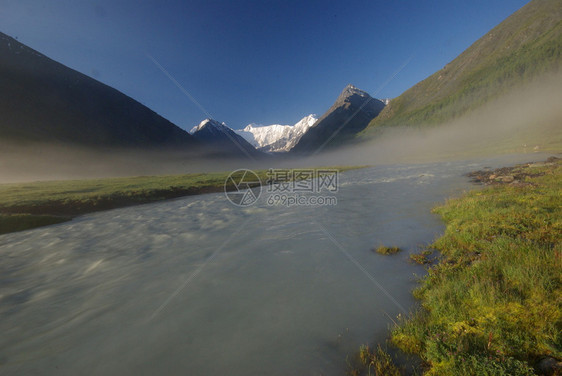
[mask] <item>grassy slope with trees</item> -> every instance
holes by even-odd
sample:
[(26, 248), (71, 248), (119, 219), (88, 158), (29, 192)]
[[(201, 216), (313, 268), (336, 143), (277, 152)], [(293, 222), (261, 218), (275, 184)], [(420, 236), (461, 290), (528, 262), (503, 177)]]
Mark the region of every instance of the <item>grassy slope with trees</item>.
[(462, 115), (511, 90), (530, 81), (544, 73), (560, 70), (562, 59), (562, 0), (533, 0), (490, 31), (442, 69), (414, 86), (395, 99), (372, 121), (362, 135), (373, 134), (375, 129), (382, 126), (439, 124)]

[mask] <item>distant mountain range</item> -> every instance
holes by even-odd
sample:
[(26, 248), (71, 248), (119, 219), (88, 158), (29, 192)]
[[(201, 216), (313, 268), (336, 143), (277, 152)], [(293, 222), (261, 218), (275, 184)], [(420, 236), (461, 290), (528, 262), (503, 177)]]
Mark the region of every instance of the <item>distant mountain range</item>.
[(464, 114), (546, 72), (559, 71), (562, 66), (562, 0), (533, 0), (489, 32), (442, 69), (394, 99), (382, 101), (351, 85), (346, 86), (332, 106), (318, 119), (313, 115), (306, 116), (294, 125), (246, 126), (243, 130), (235, 131), (224, 124), (212, 119), (206, 119), (189, 133), (123, 93), (59, 63), (0, 32), (0, 141), (16, 145), (36, 142), (84, 146), (98, 150), (108, 149), (177, 150), (188, 152), (198, 158), (210, 156), (223, 158), (244, 157), (260, 158), (269, 153), (288, 152), (295, 155), (306, 155), (344, 144), (358, 135), (368, 137), (376, 128), (397, 125), (423, 125), (441, 123)]
[(543, 73), (560, 70), (562, 66), (562, 0), (533, 0), (498, 25), (473, 44), (445, 67), (390, 101), (388, 105), (379, 116), (372, 120), (362, 135), (369, 135), (374, 129), (384, 126), (437, 124), (458, 117), (507, 92), (532, 80)]
[[(96, 80), (63, 65), (24, 45), (7, 35), (0, 33), (0, 96), (0, 141), (16, 144), (27, 144), (39, 142), (45, 144), (65, 144), (103, 150), (110, 148), (127, 149), (181, 150), (198, 157), (263, 157), (266, 152), (287, 152), (298, 146), (301, 151), (314, 146), (335, 131), (338, 138), (355, 133), (363, 128), (378, 112), (382, 102), (374, 100), (355, 114), (356, 109), (372, 98), (367, 94), (351, 86), (347, 87), (331, 109), (318, 120), (315, 115), (308, 115), (292, 126), (284, 125), (257, 126), (253, 123), (239, 131), (234, 131), (225, 124), (208, 118), (188, 133), (128, 96)], [(348, 123), (342, 124), (348, 118), (352, 118)]]
[[(235, 142), (247, 150), (251, 147), (266, 152), (291, 152), (295, 154), (306, 155), (343, 144), (365, 128), (381, 111), (386, 106), (383, 101), (373, 98), (366, 92), (361, 90), (350, 84), (345, 87), (331, 107), (319, 119), (314, 115), (308, 115), (292, 126), (275, 124), (267, 126), (248, 125), (244, 129), (234, 131), (223, 123), (208, 119), (198, 126), (193, 128), (190, 133), (198, 139), (209, 142), (213, 140), (218, 144), (224, 144), (236, 135), (244, 140)], [(204, 132), (204, 138), (199, 134)]]
[(281, 125), (277, 124), (265, 126), (250, 124), (243, 129), (236, 131), (239, 135), (243, 137), (251, 144), (260, 150), (267, 152), (286, 152), (292, 149), (298, 142), (303, 135), (316, 123), (317, 119), (316, 115), (312, 114), (303, 118), (294, 125)]

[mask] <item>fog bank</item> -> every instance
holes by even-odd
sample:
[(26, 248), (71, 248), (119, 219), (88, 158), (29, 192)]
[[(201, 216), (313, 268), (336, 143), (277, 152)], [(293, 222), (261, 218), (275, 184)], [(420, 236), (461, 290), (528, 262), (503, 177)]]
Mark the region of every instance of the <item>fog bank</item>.
[(562, 73), (543, 77), (532, 84), (517, 89), (455, 120), (442, 125), (427, 127), (395, 127), (377, 130), (375, 138), (357, 145), (321, 153), (304, 158), (289, 155), (272, 157), (256, 160), (244, 158), (238, 159), (212, 159), (199, 157), (187, 151), (170, 152), (118, 150), (94, 150), (64, 145), (33, 144), (24, 146), (0, 141), (0, 183), (47, 180), (97, 178), (106, 177), (175, 174), (211, 171), (228, 171), (240, 168), (258, 169), (263, 168), (326, 166), (331, 165), (366, 165), (427, 162), (442, 160), (455, 160), (511, 153), (562, 152)]
[(392, 127), (377, 130), (377, 135), (374, 139), (352, 147), (309, 158), (307, 164), (371, 164), (412, 163), (491, 156), (499, 154), (545, 152), (562, 153), (562, 74), (544, 76), (530, 84), (516, 89), (509, 93), (490, 102), (462, 117), (441, 125), (425, 127)]

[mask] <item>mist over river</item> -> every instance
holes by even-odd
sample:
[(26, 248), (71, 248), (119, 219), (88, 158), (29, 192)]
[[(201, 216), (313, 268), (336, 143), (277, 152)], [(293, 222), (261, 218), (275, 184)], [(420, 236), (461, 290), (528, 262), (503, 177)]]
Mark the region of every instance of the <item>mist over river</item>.
[[(363, 343), (384, 342), (392, 317), (415, 306), (411, 291), (424, 268), (408, 262), (408, 255), (438, 237), (445, 226), (430, 208), (474, 186), (464, 174), (485, 166), (496, 167), (546, 158), (537, 154), (454, 162), (379, 166), (340, 173), (336, 206), (268, 206), (265, 190), (257, 203), (248, 207), (233, 206), (221, 192), (85, 215), (63, 224), (0, 236), (0, 375), (174, 375), (345, 375), (346, 358)], [(395, 256), (382, 256), (371, 251), (378, 245), (397, 245), (405, 250)]]

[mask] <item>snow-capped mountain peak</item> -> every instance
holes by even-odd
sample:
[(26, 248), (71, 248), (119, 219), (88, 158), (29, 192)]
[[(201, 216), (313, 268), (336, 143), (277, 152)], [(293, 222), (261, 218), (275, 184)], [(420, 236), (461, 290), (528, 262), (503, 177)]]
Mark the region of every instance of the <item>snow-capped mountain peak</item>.
[(198, 125), (192, 128), (189, 132), (190, 134), (194, 134), (194, 133), (203, 129), (208, 126), (215, 128), (218, 130), (224, 130), (224, 128), (226, 128), (230, 129), (225, 123), (221, 123), (213, 119), (205, 119)]
[(217, 152), (222, 153), (226, 152), (233, 155), (241, 153), (245, 154), (247, 156), (258, 156), (262, 154), (258, 152), (254, 146), (250, 144), (242, 137), (224, 123), (221, 123), (213, 119), (205, 119), (198, 125), (191, 129), (190, 133), (197, 139), (212, 147)]
[(258, 149), (269, 152), (278, 152), (289, 151), (317, 120), (316, 115), (312, 114), (305, 117), (293, 125), (286, 125), (276, 124), (265, 126), (257, 125), (253, 123), (248, 125), (243, 130), (235, 131)]

